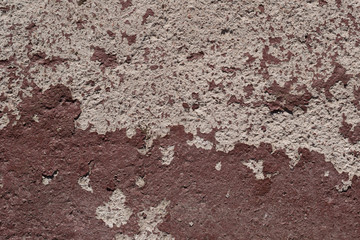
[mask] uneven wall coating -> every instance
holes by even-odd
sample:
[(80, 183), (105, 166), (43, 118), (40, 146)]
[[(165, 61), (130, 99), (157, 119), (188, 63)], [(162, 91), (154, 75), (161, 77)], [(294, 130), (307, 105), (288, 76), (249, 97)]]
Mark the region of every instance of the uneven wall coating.
[(0, 234), (4, 239), (352, 239), (360, 239), (360, 45), (360, 3), (354, 0), (284, 1), (213, 1), (87, 0), (27, 1), (5, 0), (0, 3)]

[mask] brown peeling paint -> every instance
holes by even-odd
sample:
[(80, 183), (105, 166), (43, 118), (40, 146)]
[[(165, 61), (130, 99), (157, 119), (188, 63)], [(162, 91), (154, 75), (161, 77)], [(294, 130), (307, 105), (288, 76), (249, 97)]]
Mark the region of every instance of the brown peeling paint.
[(0, 96), (0, 101), (5, 101), (7, 98), (3, 92)]
[(65, 63), (68, 60), (57, 56), (48, 56), (43, 52), (38, 52), (33, 54), (29, 57), (32, 63), (36, 63), (42, 65), (46, 67), (50, 67), (54, 69), (55, 69), (56, 65)]
[(277, 44), (281, 43), (282, 39), (281, 37), (270, 37), (269, 39), (269, 43), (272, 44)]
[(223, 86), (222, 82), (218, 83), (217, 85), (213, 79), (211, 82), (208, 82), (209, 88), (208, 90), (211, 91), (217, 88), (218, 88), (222, 90), (224, 90), (224, 84)]
[(246, 85), (243, 89), (246, 94), (246, 96), (244, 97), (248, 98), (253, 94), (254, 88), (252, 84), (248, 84), (250, 85)]
[(14, 57), (12, 57), (9, 59), (0, 60), (0, 66), (1, 68), (5, 68), (9, 66), (14, 59)]
[(120, 3), (122, 7), (121, 6), (121, 10), (125, 10), (127, 8), (132, 6), (132, 0), (120, 0)]
[[(334, 187), (341, 178), (331, 166), (326, 163), (321, 155), (304, 149), (299, 149), (301, 159), (298, 165), (293, 171), (285, 164), (288, 160), (282, 151), (276, 151), (271, 154), (272, 150), (269, 145), (262, 144), (257, 148), (239, 143), (228, 155), (211, 151), (201, 151), (198, 156), (186, 147), (177, 145), (177, 155), (169, 169), (164, 169), (158, 172), (158, 176), (149, 177), (148, 190), (153, 184), (155, 188), (149, 191), (156, 191), (160, 200), (164, 195), (172, 201), (166, 221), (162, 224), (160, 229), (170, 233), (178, 239), (194, 238), (199, 239), (229, 239), (278, 238), (282, 239), (290, 236), (294, 238), (318, 238), (330, 236), (343, 237), (357, 236), (358, 232), (359, 219), (347, 218), (353, 213), (357, 211), (356, 202), (359, 192), (351, 190), (342, 197), (351, 200), (352, 204), (348, 205), (336, 200), (341, 195)], [(273, 176), (264, 180), (256, 180), (251, 172), (241, 162), (249, 159), (264, 160), (264, 174)], [(351, 225), (343, 232), (325, 226), (333, 219), (337, 205), (341, 204), (342, 211), (336, 213), (339, 222), (346, 221)], [(213, 168), (218, 160), (222, 160), (222, 167), (219, 173)], [(178, 140), (182, 135), (178, 132), (172, 132)], [(324, 171), (329, 171), (329, 177), (324, 176)], [(304, 217), (307, 221), (295, 221)], [(165, 185), (159, 185), (157, 178)], [(166, 183), (171, 183), (171, 187), (166, 187)], [(281, 231), (277, 228), (282, 224)]]
[(109, 30), (107, 30), (107, 34), (112, 38), (113, 38), (117, 35), (115, 33)]
[(25, 29), (30, 31), (37, 26), (36, 25), (35, 23), (31, 23), (26, 27), (25, 28)]
[(240, 68), (232, 67), (221, 67), (221, 71), (225, 73), (235, 73), (237, 71), (242, 70)]
[(260, 4), (258, 7), (258, 8), (262, 14), (263, 13), (265, 12), (265, 8), (264, 5)]
[(152, 9), (147, 9), (145, 13), (142, 18), (143, 18), (141, 25), (142, 24), (143, 26), (146, 22), (148, 18), (148, 17), (153, 16), (154, 16), (154, 13)]
[(4, 5), (6, 6), (1, 6), (0, 9), (3, 13), (5, 13), (9, 11), (10, 10), (10, 6)]
[(328, 4), (327, 1), (323, 0), (318, 0), (318, 1), (319, 6), (323, 7), (321, 6)]
[(191, 53), (188, 57), (187, 55), (187, 60), (190, 61), (192, 61), (203, 58), (204, 56), (204, 52), (200, 51), (202, 52), (195, 53)]
[(193, 105), (192, 103), (192, 110), (194, 110), (199, 109), (200, 105), (198, 103), (194, 103)]
[(359, 111), (360, 109), (360, 87), (356, 88), (355, 86), (353, 90), (354, 97), (355, 99), (354, 98), (353, 103), (357, 108)]
[(345, 85), (346, 85), (352, 76), (351, 74), (346, 74), (346, 70), (341, 64), (337, 63), (335, 63), (335, 66), (333, 71), (332, 74), (327, 81), (322, 80), (320, 79), (313, 82), (313, 87), (319, 89), (323, 88), (325, 90), (325, 94), (326, 98), (330, 99), (334, 97), (333, 96), (330, 92), (330, 88), (336, 84), (337, 82), (341, 82)]
[(246, 53), (245, 56), (249, 58), (246, 60), (246, 64), (251, 64), (252, 63), (257, 59), (251, 55), (252, 54)]
[(128, 35), (126, 32), (122, 32), (122, 39), (126, 38), (126, 39), (128, 43), (128, 45), (131, 45), (135, 43), (136, 41), (136, 34), (132, 35)]
[(303, 89), (304, 93), (300, 95), (295, 95), (290, 93), (290, 90), (291, 84), (287, 84), (286, 83), (284, 87), (279, 86), (277, 82), (275, 81), (274, 81), (271, 87), (267, 88), (266, 92), (272, 95), (276, 96), (276, 101), (270, 102), (267, 103), (268, 106), (271, 112), (284, 111), (291, 113), (293, 112), (295, 107), (298, 107), (305, 111), (307, 110), (306, 104), (307, 105), (312, 97), (311, 93), (308, 91), (306, 87), (303, 87)]
[(232, 95), (228, 101), (227, 104), (229, 105), (234, 103), (236, 104), (240, 104), (240, 105), (244, 104), (244, 102), (242, 98), (239, 99), (235, 97), (237, 96), (233, 95)]
[(282, 61), (281, 60), (272, 55), (268, 53), (269, 51), (269, 46), (265, 45), (263, 49), (262, 56), (263, 54), (263, 60), (265, 63), (272, 64), (278, 64)]
[[(115, 175), (109, 172), (113, 176), (103, 180), (102, 190), (95, 195), (81, 189), (77, 184), (78, 178), (89, 172), (89, 163), (94, 164), (92, 174), (97, 175), (98, 170), (97, 165), (101, 166), (99, 159), (104, 157), (108, 159), (108, 164), (115, 160), (114, 152), (109, 147), (117, 141), (111, 137), (108, 143), (108, 137), (90, 133), (83, 135), (84, 131), (76, 132), (74, 125), (74, 121), (80, 114), (79, 102), (72, 99), (69, 89), (58, 85), (42, 93), (40, 89), (33, 92), (33, 97), (25, 99), (20, 107), (23, 117), (19, 120), (18, 124), (0, 132), (1, 146), (0, 150), (1, 172), (4, 187), (0, 189), (0, 201), (3, 207), (1, 214), (2, 223), (0, 227), (1, 236), (8, 238), (13, 237), (20, 237), (50, 239), (56, 238), (65, 239), (102, 239), (107, 236), (114, 236), (116, 231), (107, 227), (99, 220), (95, 218), (95, 208), (107, 200), (110, 193), (107, 189)], [(129, 154), (123, 155), (131, 162), (130, 166), (123, 161), (125, 171), (134, 164), (131, 155), (137, 155), (136, 146), (133, 152), (125, 146)], [(55, 171), (59, 172), (48, 185), (42, 185), (41, 180), (42, 176), (52, 176)], [(138, 145), (141, 141), (136, 137), (123, 143)], [(86, 148), (92, 148), (93, 155), (87, 152)], [(98, 145), (99, 141), (111, 144), (106, 146), (102, 144)], [(33, 119), (34, 114), (39, 118), (37, 123)], [(92, 185), (93, 190), (97, 191), (96, 185)], [(120, 145), (118, 145), (116, 151), (120, 150)], [(107, 148), (102, 150), (102, 146)], [(16, 148), (14, 143), (18, 144)]]
[[(341, 6), (335, 1), (201, 1), (181, 2), (113, 0), (103, 1), (49, 1), (34, 0), (8, 2), (1, 7), (0, 68), (0, 239), (165, 239), (165, 235), (178, 239), (359, 239), (359, 179), (360, 173), (359, 150), (359, 83), (357, 77), (359, 65), (359, 8), (356, 0), (342, 1)], [(99, 215), (98, 209), (105, 209), (113, 202), (112, 213), (126, 214), (125, 218), (119, 220), (105, 213)], [(155, 217), (150, 213), (162, 205)]]
[(87, 0), (78, 0), (77, 2), (79, 6), (80, 6), (86, 3)]
[(335, 0), (336, 2), (337, 7), (340, 8), (341, 8), (342, 2), (342, 0)]
[[(346, 176), (338, 174), (331, 164), (324, 161), (324, 155), (304, 149), (299, 149), (300, 160), (293, 170), (288, 167), (289, 159), (282, 150), (273, 150), (270, 144), (262, 143), (257, 147), (239, 143), (228, 153), (200, 149), (186, 144), (186, 140), (191, 140), (193, 135), (185, 133), (183, 126), (172, 127), (169, 134), (154, 141), (152, 148), (148, 154), (142, 155), (136, 150), (143, 147), (146, 133), (139, 130), (130, 140), (123, 129), (102, 135), (74, 128), (74, 121), (80, 114), (80, 103), (72, 98), (69, 89), (59, 84), (43, 92), (39, 89), (34, 90), (33, 97), (25, 98), (20, 107), (21, 117), (17, 124), (10, 124), (0, 132), (0, 171), (3, 186), (0, 190), (0, 202), (2, 206), (0, 232), (5, 237), (88, 239), (111, 239), (120, 231), (131, 237), (139, 231), (137, 218), (133, 214), (127, 223), (120, 227), (109, 228), (100, 220), (95, 217), (96, 208), (104, 203), (115, 189), (121, 189), (126, 197), (126, 204), (135, 214), (166, 199), (170, 201), (164, 222), (158, 226), (161, 231), (169, 233), (176, 239), (260, 239), (273, 238), (285, 239), (290, 237), (296, 239), (355, 239), (359, 236), (360, 222), (358, 205), (360, 182), (358, 178), (354, 178), (352, 187), (345, 192), (337, 192), (336, 187)], [(257, 180), (252, 171), (242, 163), (250, 161), (263, 161), (264, 180)], [(162, 165), (160, 146), (174, 146), (174, 158), (169, 166)], [(82, 190), (77, 183), (78, 178), (90, 173), (92, 193)], [(147, 182), (141, 189), (136, 186), (135, 180), (140, 176)], [(51, 178), (51, 182), (45, 185), (40, 182), (43, 176)], [(215, 166), (220, 160), (223, 166), (216, 171)], [(35, 113), (38, 117), (38, 123), (31, 118)]]
[(92, 47), (92, 48), (94, 51), (92, 56), (90, 60), (93, 61), (99, 61), (102, 68), (104, 71), (104, 68), (109, 67), (115, 67), (117, 64), (117, 60), (116, 55), (106, 53), (105, 49), (97, 46), (96, 47)]
[(353, 128), (353, 125), (346, 122), (346, 116), (347, 115), (343, 114), (343, 118), (342, 125), (339, 130), (342, 135), (349, 140), (350, 143), (354, 144), (360, 141), (360, 123), (356, 124)]

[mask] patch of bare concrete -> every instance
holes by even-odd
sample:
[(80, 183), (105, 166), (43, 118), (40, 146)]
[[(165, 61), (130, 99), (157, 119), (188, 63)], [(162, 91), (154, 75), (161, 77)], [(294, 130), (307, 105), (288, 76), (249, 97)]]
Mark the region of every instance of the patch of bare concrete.
[(110, 201), (101, 206), (99, 206), (96, 210), (96, 217), (97, 219), (101, 219), (108, 227), (113, 228), (114, 226), (119, 227), (122, 225), (126, 224), (128, 220), (132, 214), (132, 210), (125, 205), (126, 199), (125, 195), (124, 195), (120, 189), (116, 189), (112, 194), (110, 197)]
[(78, 183), (81, 188), (86, 191), (88, 191), (92, 193), (93, 193), (93, 190), (90, 184), (90, 179), (89, 175), (84, 175), (86, 176), (83, 176), (78, 179)]
[[(17, 107), (23, 97), (29, 96), (35, 85), (45, 89), (57, 83), (66, 84), (81, 103), (82, 115), (76, 120), (77, 127), (103, 133), (127, 127), (129, 135), (142, 124), (151, 128), (151, 138), (165, 135), (171, 125), (184, 125), (187, 131), (196, 134), (197, 130), (207, 133), (217, 128), (216, 142), (203, 141), (197, 137), (188, 143), (206, 149), (216, 145), (216, 150), (229, 152), (237, 141), (258, 145), (262, 140), (271, 143), (275, 149), (285, 148), (292, 161), (291, 167), (298, 161), (298, 147), (307, 147), (322, 153), (340, 171), (359, 176), (359, 161), (350, 153), (359, 150), (359, 145), (349, 143), (337, 132), (343, 112), (354, 121), (359, 118), (356, 106), (357, 73), (359, 53), (357, 49), (358, 17), (359, 13), (357, 1), (315, 1), (293, 2), (282, 1), (264, 2), (259, 0), (248, 2), (213, 2), (209, 3), (192, 1), (185, 3), (166, 1), (162, 3), (132, 0), (120, 5), (118, 1), (85, 1), (80, 5), (75, 2), (46, 3), (42, 1), (27, 1), (5, 4), (1, 16), (3, 26), (0, 41), (4, 47), (0, 54), (0, 63), (2, 76), (0, 109), (10, 111), (2, 115), (0, 127), (7, 126), (9, 114), (19, 115)], [(146, 153), (151, 146), (151, 140), (142, 151)], [(57, 14), (68, 17), (57, 19)], [(280, 111), (274, 114), (270, 111)]]
[(161, 160), (163, 165), (170, 165), (174, 157), (174, 148), (176, 147), (172, 146), (167, 146), (169, 147), (163, 148), (160, 149), (162, 154), (163, 155)]
[(161, 201), (156, 207), (151, 207), (137, 214), (139, 227), (139, 233), (131, 237), (127, 235), (123, 234), (119, 234), (115, 235), (115, 240), (140, 240), (144, 239), (165, 240), (176, 239), (169, 234), (168, 234), (159, 230), (157, 226), (163, 222), (163, 219), (167, 213), (166, 208), (170, 202), (165, 200)]

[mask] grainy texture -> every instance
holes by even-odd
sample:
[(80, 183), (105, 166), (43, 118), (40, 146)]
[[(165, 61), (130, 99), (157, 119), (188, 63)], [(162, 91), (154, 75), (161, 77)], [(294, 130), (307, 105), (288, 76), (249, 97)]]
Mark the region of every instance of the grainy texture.
[(210, 1), (91, 0), (25, 1), (8, 0), (0, 2), (0, 204), (0, 235), (7, 239), (300, 239), (360, 239), (360, 117), (360, 49), (360, 3), (354, 0), (284, 1)]

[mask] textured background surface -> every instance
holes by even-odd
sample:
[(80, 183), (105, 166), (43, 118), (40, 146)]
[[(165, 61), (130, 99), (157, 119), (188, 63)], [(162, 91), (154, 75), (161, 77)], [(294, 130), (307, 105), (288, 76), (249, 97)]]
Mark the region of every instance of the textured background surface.
[(0, 235), (7, 239), (353, 239), (360, 238), (360, 113), (360, 24), (360, 3), (354, 0), (284, 1), (226, 1), (206, 0), (184, 1), (118, 0), (99, 1), (95, 0), (35, 0), (29, 1), (1, 0), (0, 8)]

